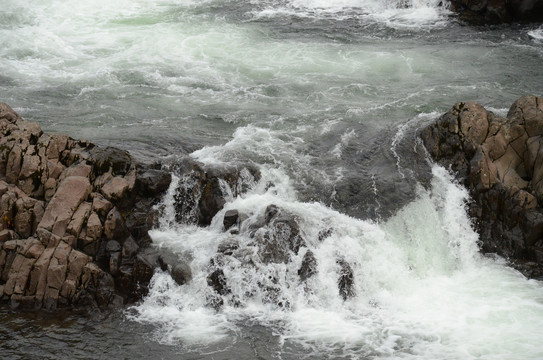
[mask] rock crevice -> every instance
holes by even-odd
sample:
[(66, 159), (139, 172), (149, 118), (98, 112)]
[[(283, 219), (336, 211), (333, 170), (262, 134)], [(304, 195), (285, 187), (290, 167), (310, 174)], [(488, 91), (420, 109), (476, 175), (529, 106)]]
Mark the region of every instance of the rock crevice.
[[(14, 307), (55, 309), (60, 306), (83, 305), (116, 305), (141, 297), (140, 279), (135, 274), (144, 273), (136, 260), (139, 248), (145, 248), (150, 242), (147, 232), (153, 224), (152, 206), (169, 186), (171, 177), (168, 172), (140, 164), (125, 151), (109, 147), (101, 148), (87, 141), (75, 140), (65, 135), (44, 134), (38, 124), (24, 120), (6, 104), (0, 103), (0, 297)], [(118, 248), (108, 246), (112, 241), (118, 243)]]

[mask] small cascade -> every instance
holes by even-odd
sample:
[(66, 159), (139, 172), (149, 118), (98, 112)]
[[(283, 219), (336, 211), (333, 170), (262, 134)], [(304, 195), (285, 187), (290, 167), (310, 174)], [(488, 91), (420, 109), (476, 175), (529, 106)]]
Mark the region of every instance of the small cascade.
[[(465, 209), (467, 191), (455, 183), (445, 169), (435, 166), (429, 190), (419, 187), (417, 198), (386, 221), (378, 223), (349, 217), (318, 203), (301, 203), (289, 190), (288, 177), (276, 169), (261, 168), (256, 177), (247, 169), (235, 170), (241, 178), (206, 170), (204, 178), (217, 184), (224, 203), (206, 226), (201, 226), (201, 215), (189, 217), (202, 210), (183, 212), (190, 216), (181, 222), (165, 222), (151, 234), (156, 247), (177, 253), (192, 274), (188, 282), (176, 283), (168, 271), (157, 271), (152, 280), (148, 297), (135, 310), (134, 320), (157, 324), (156, 340), (168, 343), (181, 343), (190, 348), (231, 341), (249, 324), (257, 324), (278, 335), (284, 344), (308, 346), (316, 351), (367, 354), (386, 356), (398, 352), (428, 358), (452, 344), (442, 344), (439, 339), (446, 335), (448, 342), (460, 345), (471, 340), (467, 334), (483, 326), (482, 319), (457, 331), (454, 324), (483, 309), (483, 303), (477, 303), (478, 310), (470, 310), (471, 289), (491, 287), (497, 272), (508, 273), (491, 260), (482, 258), (478, 252), (477, 238)], [(168, 215), (180, 208), (177, 202), (187, 198), (179, 196), (195, 178), (183, 177), (173, 184), (163, 204)], [(180, 207), (201, 206), (204, 190)], [(495, 302), (502, 301), (503, 291), (486, 294), (486, 301)], [(496, 326), (507, 332), (505, 315), (497, 312)], [(543, 304), (532, 304), (534, 311), (542, 311)], [(436, 316), (445, 326), (436, 327)], [(449, 298), (457, 298), (458, 304), (450, 304)], [(477, 348), (480, 339), (470, 345)], [(202, 190), (209, 185), (204, 180)], [(462, 358), (458, 353), (450, 358)]]
[(285, 2), (263, 2), (266, 6), (256, 15), (260, 18), (280, 17), (285, 15), (306, 18), (330, 18), (340, 20), (358, 19), (362, 22), (372, 22), (384, 24), (391, 27), (418, 27), (433, 26), (446, 23), (446, 19), (449, 14), (449, 0), (345, 0), (335, 1), (313, 0), (290, 0)]

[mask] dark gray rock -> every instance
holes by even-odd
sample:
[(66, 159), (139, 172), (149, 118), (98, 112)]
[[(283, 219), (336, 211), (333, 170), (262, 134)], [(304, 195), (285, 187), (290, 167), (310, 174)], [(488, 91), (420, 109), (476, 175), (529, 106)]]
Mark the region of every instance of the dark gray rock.
[(226, 211), (224, 216), (223, 223), (224, 229), (227, 230), (238, 223), (239, 214), (238, 210), (232, 209), (234, 210), (230, 210)]
[(209, 225), (214, 216), (221, 210), (226, 202), (223, 192), (221, 188), (219, 178), (214, 177), (209, 180), (203, 187), (201, 196), (199, 204), (199, 214), (200, 212), (199, 221), (200, 225)]
[(320, 243), (332, 235), (333, 231), (332, 227), (327, 229), (319, 231), (318, 235), (318, 239)]
[(480, 25), (494, 24), (516, 22), (539, 22), (543, 21), (543, 3), (539, 0), (451, 0), (451, 8), (454, 12), (458, 13), (461, 19), (470, 23)]
[(125, 241), (122, 247), (122, 254), (123, 262), (125, 262), (125, 259), (133, 259), (136, 254), (138, 253), (139, 249), (139, 247), (133, 238), (130, 235)]
[(338, 285), (339, 293), (343, 300), (347, 300), (355, 295), (354, 286), (354, 274), (352, 269), (350, 265), (343, 259), (338, 259), (337, 263), (339, 266), (339, 272)]
[(133, 271), (133, 276), (130, 282), (125, 285), (125, 288), (130, 289), (129, 292), (136, 292), (135, 297), (140, 298), (148, 293), (148, 285), (153, 275), (155, 270), (158, 266), (158, 253), (149, 254), (151, 253), (143, 253), (137, 255), (134, 262)]
[(159, 195), (164, 192), (168, 189), (171, 182), (171, 173), (164, 170), (154, 169), (139, 169), (137, 173), (136, 180), (136, 191), (144, 197), (153, 197)]
[(279, 208), (275, 205), (272, 204), (268, 206), (265, 211), (265, 223), (268, 224), (269, 224), (272, 219), (280, 212)]
[(94, 164), (94, 172), (97, 177), (111, 170), (113, 176), (120, 175), (126, 175), (128, 172), (132, 164), (132, 160), (130, 155), (127, 151), (111, 147), (101, 148), (95, 147), (90, 150), (90, 159)]
[(118, 241), (114, 240), (111, 240), (106, 243), (106, 251), (110, 253), (116, 252), (120, 252), (122, 248)]
[(298, 271), (298, 275), (300, 276), (301, 281), (304, 281), (311, 277), (317, 273), (317, 262), (315, 257), (312, 251), (308, 250), (305, 254), (300, 268)]
[(105, 221), (104, 226), (104, 234), (108, 240), (116, 240), (122, 243), (130, 234), (127, 228), (124, 220), (121, 214), (117, 208), (113, 208), (108, 214)]
[(183, 262), (180, 262), (174, 266), (171, 272), (171, 275), (175, 282), (180, 285), (183, 285), (189, 282), (192, 278), (192, 273), (191, 269), (189, 265)]
[(195, 162), (187, 161), (180, 168), (183, 178), (179, 187), (176, 192), (175, 196), (176, 220), (179, 222), (192, 223), (196, 223), (202, 226), (206, 226), (210, 224), (214, 216), (223, 208), (229, 193), (235, 197), (249, 190), (254, 183), (260, 178), (259, 172), (253, 169), (249, 169), (245, 167), (239, 168), (204, 168), (203, 165)]
[(217, 251), (218, 254), (229, 255), (233, 255), (234, 251), (238, 249), (240, 245), (239, 246), (239, 242), (235, 239), (229, 239), (225, 241), (224, 241), (220, 244), (219, 245)]
[(222, 295), (226, 295), (230, 293), (230, 289), (228, 286), (226, 278), (222, 269), (217, 269), (211, 273), (207, 278), (207, 283), (217, 294)]

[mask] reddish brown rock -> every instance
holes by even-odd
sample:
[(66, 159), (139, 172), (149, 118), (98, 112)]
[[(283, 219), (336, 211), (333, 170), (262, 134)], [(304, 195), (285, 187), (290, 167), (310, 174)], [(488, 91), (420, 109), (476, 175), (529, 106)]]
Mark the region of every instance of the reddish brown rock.
[(16, 201), (15, 206), (15, 214), (13, 222), (14, 224), (14, 230), (22, 237), (28, 237), (33, 234), (35, 218), (34, 213), (34, 206), (37, 201), (29, 197), (20, 198)]
[(421, 137), (429, 153), (438, 163), (451, 168), (469, 189), (473, 200), (470, 204), (470, 212), (477, 220), (483, 252), (497, 253), (509, 259), (528, 276), (543, 278), (543, 259), (538, 260), (539, 249), (543, 246), (543, 148), (541, 144), (543, 140), (543, 97), (524, 96), (513, 104), (506, 118), (501, 118), (481, 107), (472, 103), (458, 103), (451, 110), (421, 132)]
[(36, 240), (33, 241), (33, 242), (25, 252), (24, 255), (27, 257), (37, 259), (41, 256), (45, 249), (46, 248), (42, 245), (40, 241)]
[(71, 165), (71, 166), (64, 171), (61, 177), (62, 178), (66, 178), (72, 176), (74, 176), (89, 177), (92, 171), (92, 167), (82, 162), (77, 163)]
[(90, 241), (94, 241), (100, 239), (102, 235), (102, 231), (103, 229), (102, 225), (98, 216), (94, 211), (90, 216), (87, 222), (86, 238), (90, 240)]
[(50, 201), (54, 195), (56, 191), (56, 187), (57, 183), (55, 179), (54, 178), (50, 178), (45, 182), (44, 187), (44, 198), (46, 201)]
[(87, 199), (91, 191), (91, 186), (89, 181), (86, 177), (73, 176), (65, 179), (60, 185), (55, 195), (51, 200), (46, 209), (43, 218), (38, 226), (50, 231), (54, 234), (60, 236), (64, 235), (74, 212), (81, 203)]
[(97, 193), (92, 193), (94, 194), (90, 194), (93, 196), (92, 207), (93, 212), (95, 212), (100, 218), (105, 220), (106, 217), (109, 212), (113, 207), (113, 204), (109, 201), (104, 198), (101, 194)]
[(11, 150), (8, 156), (6, 168), (6, 181), (11, 184), (16, 184), (18, 179), (22, 163), (22, 156), (23, 152), (26, 148), (27, 144), (23, 142), (24, 145), (19, 144), (15, 144)]
[(127, 179), (118, 176), (111, 179), (103, 186), (101, 190), (103, 195), (109, 200), (114, 202), (120, 200), (128, 195), (129, 187), (130, 189)]
[[(44, 169), (40, 169), (40, 157), (37, 155), (27, 155), (25, 156), (24, 156), (21, 168), (19, 175), (19, 178), (28, 178), (36, 174), (39, 170), (43, 170)], [(27, 154), (29, 152), (28, 148), (27, 150)]]
[(60, 290), (65, 279), (66, 275), (67, 265), (65, 264), (61, 264), (58, 259), (53, 256), (50, 263), (48, 268), (46, 281), (48, 287)]
[(23, 255), (17, 253), (12, 263), (4, 289), (4, 294), (9, 296), (13, 294), (23, 294), (28, 277), (33, 264), (35, 261), (35, 259), (27, 258)]
[(61, 152), (65, 150), (67, 146), (69, 137), (66, 135), (51, 135), (48, 144), (46, 154), (49, 159), (58, 159)]
[(47, 163), (48, 174), (50, 179), (59, 179), (60, 177), (63, 173), (66, 168), (59, 160), (48, 160)]
[(82, 202), (72, 216), (72, 218), (67, 228), (67, 233), (72, 235), (78, 237), (81, 231), (89, 216), (91, 209), (91, 204), (87, 202)]
[(10, 240), (14, 239), (16, 235), (15, 234), (13, 230), (5, 229), (0, 231), (0, 244), (1, 244), (9, 240)]
[(49, 267), (50, 261), (52, 257), (55, 250), (54, 248), (46, 248), (37, 260), (34, 265), (30, 275), (30, 280), (27, 292), (28, 295), (36, 295), (36, 298), (40, 303), (43, 298), (46, 289), (47, 283), (47, 271)]
[[(143, 293), (134, 290), (140, 288), (133, 275), (135, 260), (141, 246), (149, 241), (147, 231), (153, 224), (147, 213), (169, 183), (169, 174), (157, 169), (149, 171), (134, 162), (128, 152), (113, 148), (100, 148), (89, 142), (74, 140), (65, 135), (44, 135), (38, 124), (26, 121), (19, 116), (7, 105), (0, 103), (0, 206), (0, 298), (9, 300), (13, 307), (42, 307), (52, 310), (58, 307), (79, 304), (106, 306), (123, 303), (126, 298), (135, 299)], [(116, 251), (105, 252), (102, 242), (106, 238), (118, 241)], [(110, 267), (110, 273), (104, 271), (85, 252), (94, 255), (105, 268)], [(137, 187), (137, 169), (147, 176)], [(161, 183), (155, 183), (153, 174), (160, 174)], [(126, 225), (126, 217), (130, 218), (130, 229)], [(115, 282), (121, 284), (116, 291)], [(82, 245), (81, 251), (74, 248)]]

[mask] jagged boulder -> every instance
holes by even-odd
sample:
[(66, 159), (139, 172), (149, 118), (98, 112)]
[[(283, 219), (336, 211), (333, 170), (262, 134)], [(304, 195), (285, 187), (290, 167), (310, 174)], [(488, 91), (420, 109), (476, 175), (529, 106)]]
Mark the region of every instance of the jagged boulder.
[(71, 305), (102, 306), (118, 305), (141, 297), (143, 292), (139, 290), (150, 280), (149, 271), (142, 270), (141, 261), (137, 261), (139, 250), (149, 244), (148, 231), (155, 223), (149, 219), (153, 206), (168, 187), (170, 178), (164, 171), (137, 163), (126, 151), (113, 148), (100, 148), (89, 142), (72, 139), (65, 135), (45, 135), (36, 123), (25, 121), (6, 104), (0, 104), (0, 299), (10, 301), (13, 306), (53, 309)]
[(306, 245), (296, 217), (284, 211), (272, 204), (266, 208), (263, 222), (252, 224), (251, 229), (258, 229), (253, 231), (255, 240), (259, 247), (259, 253), (260, 260), (264, 263), (287, 263), (290, 259), (292, 254), (297, 255), (301, 247)]
[(308, 250), (304, 255), (300, 269), (298, 271), (298, 276), (299, 274), (301, 281), (305, 281), (317, 273), (317, 262), (315, 256), (311, 250)]
[(355, 295), (354, 286), (354, 274), (352, 268), (347, 261), (341, 258), (336, 261), (339, 267), (339, 271), (338, 286), (339, 293), (343, 300), (347, 300)]
[(543, 213), (541, 207), (543, 203), (543, 168), (542, 164), (543, 146), (543, 98), (532, 96), (523, 96), (512, 105), (506, 118), (502, 118), (486, 110), (480, 105), (469, 102), (456, 104), (453, 108), (434, 123), (423, 129), (420, 135), (426, 148), (434, 160), (440, 164), (451, 169), (470, 191), (473, 200), (470, 204), (470, 214), (476, 219), (483, 252), (497, 253), (510, 259), (525, 271), (526, 276), (543, 277)]
[(229, 197), (235, 197), (242, 194), (247, 191), (256, 184), (260, 177), (258, 170), (247, 167), (233, 168), (206, 168), (201, 164), (187, 160), (186, 164), (184, 164), (177, 170), (183, 174), (181, 183), (176, 192), (175, 197), (176, 220), (180, 222), (196, 223), (202, 226), (206, 226), (210, 224), (213, 218), (224, 206)]

